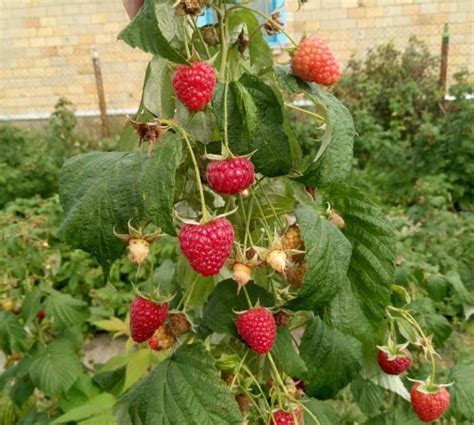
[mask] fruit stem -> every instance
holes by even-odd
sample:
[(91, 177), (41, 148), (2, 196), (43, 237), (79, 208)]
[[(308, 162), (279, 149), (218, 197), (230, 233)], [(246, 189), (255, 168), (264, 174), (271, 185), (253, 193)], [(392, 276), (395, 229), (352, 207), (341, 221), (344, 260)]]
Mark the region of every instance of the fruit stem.
[(182, 136), (185, 141), (190, 155), (192, 160), (196, 176), (196, 182), (199, 192), (200, 196), (202, 217), (202, 222), (205, 223), (210, 220), (210, 216), (207, 210), (204, 194), (203, 186), (201, 180), (200, 173), (196, 158), (191, 143), (187, 134), (185, 130), (172, 120), (166, 120), (164, 119), (159, 122), (167, 124), (171, 126), (181, 133)]
[(252, 309), (252, 303), (247, 290), (245, 285), (244, 284), (243, 288), (242, 288), (246, 299), (250, 309), (251, 307)]
[(244, 364), (242, 368), (243, 368), (244, 372), (245, 370), (249, 376), (253, 381), (256, 385), (260, 393), (263, 397), (259, 399), (263, 399), (264, 403), (265, 403), (267, 408), (270, 408), (270, 406), (266, 398), (258, 379), (254, 376), (250, 369)]
[(246, 352), (242, 358), (241, 363), (240, 361), (239, 365), (234, 374), (234, 376), (231, 382), (230, 388), (231, 392), (234, 386), (241, 369), (242, 369), (243, 366), (249, 352), (250, 351), (246, 351)]
[(198, 34), (200, 40), (206, 52), (207, 58), (210, 59), (211, 57), (211, 55), (208, 47), (206, 42), (205, 42), (201, 31), (196, 22), (195, 18), (191, 17), (192, 16), (187, 15), (189, 21), (190, 21), (193, 28)]
[(273, 214), (274, 215), (279, 226), (283, 226), (283, 224), (280, 217), (278, 215), (270, 198), (266, 192), (265, 188), (261, 185), (261, 183), (262, 179), (258, 179), (260, 180), (257, 180), (257, 185), (260, 190), (261, 190), (271, 209)]
[(306, 110), (308, 109), (301, 108), (291, 103), (287, 102), (285, 102), (284, 105), (289, 108), (293, 109), (306, 114), (312, 116), (317, 119), (323, 122), (323, 123), (326, 121), (324, 117), (323, 116), (313, 112)]
[(228, 99), (228, 87), (229, 85), (226, 81), (224, 88), (224, 143), (226, 150), (225, 155), (227, 155), (230, 153), (228, 137), (228, 107), (227, 103)]
[(251, 190), (252, 198), (254, 199), (258, 209), (262, 217), (262, 222), (263, 224), (268, 238), (270, 242), (273, 238), (270, 230), (270, 227), (264, 213), (260, 203), (257, 196), (255, 194), (253, 190)]
[[(221, 62), (219, 72), (219, 81), (225, 81), (226, 76), (227, 56), (228, 50), (226, 30), (226, 25), (227, 25), (225, 9), (224, 8), (224, 15), (219, 8), (214, 6), (213, 8), (215, 9), (218, 16), (218, 22), (220, 30), (221, 46), (222, 46), (221, 55)], [(224, 7), (225, 8), (225, 4)]]
[(191, 53), (189, 47), (188, 38), (188, 34), (187, 27), (185, 24), (183, 27), (184, 45), (187, 57), (187, 60), (190, 61), (191, 57)]
[(431, 366), (430, 385), (434, 384), (436, 375), (436, 364), (433, 352), (434, 350), (432, 344), (428, 339), (421, 328), (418, 323), (414, 318), (408, 311), (391, 306), (389, 306), (390, 309), (395, 311), (399, 313), (402, 317), (414, 326), (417, 331), (421, 336), (426, 347), (426, 349), (430, 358)]
[(244, 254), (246, 253), (247, 247), (247, 240), (249, 239), (251, 244), (253, 245), (253, 242), (252, 237), (250, 231), (250, 224), (253, 212), (254, 202), (253, 197), (250, 202), (249, 212), (248, 217), (245, 210), (244, 205), (244, 200), (241, 194), (239, 194), (240, 198), (240, 202), (242, 206), (242, 210), (244, 217), (245, 223), (246, 223), (244, 239)]
[(283, 26), (270, 17), (259, 11), (249, 7), (239, 4), (232, 6), (228, 11), (229, 13), (232, 9), (236, 9), (238, 8), (247, 10), (260, 16), (267, 20), (273, 26), (286, 36), (289, 41), (296, 47), (298, 46), (298, 45), (290, 34), (285, 30), (284, 30)]

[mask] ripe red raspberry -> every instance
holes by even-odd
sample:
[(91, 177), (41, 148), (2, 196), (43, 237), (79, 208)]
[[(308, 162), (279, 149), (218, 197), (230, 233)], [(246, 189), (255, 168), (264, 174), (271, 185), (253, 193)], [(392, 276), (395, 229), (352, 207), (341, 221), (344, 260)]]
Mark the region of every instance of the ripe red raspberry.
[(234, 231), (231, 223), (226, 218), (218, 218), (208, 223), (201, 225), (188, 224), (183, 227), (179, 236), (179, 241), (181, 249), (183, 253), (189, 261), (194, 270), (204, 276), (209, 276), (218, 274), (225, 262), (231, 254), (234, 240)]
[(304, 38), (297, 47), (292, 57), (291, 64), (293, 73), (304, 81), (313, 82), (328, 86), (332, 85), (337, 82), (341, 74), (340, 68), (326, 42), (313, 34)]
[(207, 180), (210, 186), (215, 192), (223, 194), (235, 194), (241, 192), (249, 187), (254, 182), (255, 174), (255, 170), (252, 162), (248, 159), (239, 157), (229, 159), (220, 161), (213, 161), (208, 164), (207, 169)]
[(405, 356), (398, 355), (390, 361), (389, 354), (384, 351), (379, 350), (377, 354), (377, 360), (380, 367), (385, 373), (392, 375), (398, 375), (408, 369), (411, 363), (412, 359), (410, 352), (407, 350), (403, 350)]
[(414, 411), (422, 422), (430, 422), (438, 418), (444, 414), (449, 407), (450, 401), (450, 395), (445, 387), (440, 387), (435, 393), (426, 392), (422, 389), (425, 385), (420, 389), (421, 383), (415, 383), (411, 390), (411, 402), (413, 411)]
[(130, 327), (132, 339), (137, 342), (143, 342), (151, 338), (154, 333), (164, 322), (168, 314), (168, 304), (160, 305), (141, 297), (136, 297), (131, 306), (130, 311)]
[(196, 111), (203, 110), (212, 99), (216, 80), (216, 76), (214, 68), (206, 63), (202, 62), (197, 62), (189, 66), (179, 65), (176, 70), (173, 77), (173, 85), (177, 98), (191, 110)]
[(301, 410), (296, 410), (293, 412), (287, 412), (282, 410), (278, 410), (273, 413), (272, 418), (272, 425), (300, 425), (302, 420), (301, 415)]
[(259, 307), (247, 311), (238, 315), (236, 323), (237, 332), (245, 343), (255, 352), (260, 354), (264, 354), (269, 352), (273, 346), (276, 336), (276, 324), (273, 316), (267, 308)]

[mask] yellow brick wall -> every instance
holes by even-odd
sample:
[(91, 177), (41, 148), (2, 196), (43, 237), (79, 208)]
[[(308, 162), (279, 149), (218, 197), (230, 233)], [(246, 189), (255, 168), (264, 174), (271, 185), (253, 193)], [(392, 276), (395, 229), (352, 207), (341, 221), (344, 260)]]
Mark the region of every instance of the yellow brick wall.
[(383, 42), (393, 40), (397, 46), (404, 46), (411, 35), (415, 35), (429, 46), (431, 53), (439, 55), (444, 23), (448, 23), (450, 34), (449, 77), (463, 66), (474, 72), (474, 0), (309, 0), (302, 10), (297, 11), (297, 0), (288, 0), (288, 10), (289, 31), (300, 37), (304, 32), (316, 32), (328, 40), (335, 55), (344, 62), (354, 54), (361, 56), (369, 49)]
[[(118, 33), (128, 22), (120, 0), (0, 0), (0, 117), (37, 113), (48, 114), (59, 97), (63, 96), (74, 102), (78, 111), (97, 111), (97, 97), (90, 50), (94, 45), (100, 54), (107, 104), (110, 110), (133, 109), (138, 106), (143, 77), (148, 55), (132, 49), (116, 39)], [(304, 32), (317, 32), (329, 41), (337, 57), (344, 63), (354, 53), (361, 54), (383, 41), (393, 40), (402, 46), (412, 33), (427, 42), (432, 52), (438, 55), (444, 21), (450, 24), (451, 40), (449, 66), (450, 75), (463, 66), (474, 71), (474, 0), (311, 0), (297, 13), (297, 0), (288, 0), (287, 7), (288, 28), (297, 38)]]

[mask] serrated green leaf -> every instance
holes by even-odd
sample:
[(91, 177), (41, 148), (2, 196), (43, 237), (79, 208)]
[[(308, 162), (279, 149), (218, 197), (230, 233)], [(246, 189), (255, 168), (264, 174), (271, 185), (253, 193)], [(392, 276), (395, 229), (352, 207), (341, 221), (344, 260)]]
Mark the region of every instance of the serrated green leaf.
[(364, 424), (371, 425), (422, 425), (424, 422), (420, 421), (414, 412), (410, 410), (405, 410), (399, 407), (400, 408), (382, 414), (373, 418), (371, 418)]
[(172, 70), (167, 61), (159, 56), (155, 56), (150, 62), (147, 69), (145, 77), (145, 82), (143, 90), (143, 98), (142, 102), (144, 107), (158, 117), (163, 118), (173, 118), (175, 107), (175, 94), (172, 85)]
[(336, 296), (345, 278), (351, 255), (351, 244), (338, 229), (325, 219), (320, 217), (315, 207), (308, 205), (299, 205), (296, 210), (297, 221), (300, 227), (302, 237), (305, 243), (306, 257), (308, 266), (304, 278), (304, 283), (296, 298), (287, 304), (287, 308), (294, 310), (309, 310), (314, 311), (321, 308)]
[[(303, 404), (311, 413), (305, 410), (304, 413), (304, 425), (334, 425), (340, 422), (339, 418), (336, 412), (329, 402), (325, 402), (313, 399), (310, 399), (303, 402)], [(316, 421), (314, 420), (314, 416), (318, 420)]]
[(458, 364), (451, 369), (448, 379), (449, 382), (454, 382), (451, 392), (452, 401), (451, 402), (451, 409), (455, 416), (458, 420), (465, 419), (474, 421), (474, 400), (473, 396), (474, 392), (474, 363), (469, 364)]
[(146, 215), (159, 227), (166, 233), (175, 236), (176, 232), (173, 220), (173, 212), (175, 189), (175, 179), (176, 171), (182, 159), (182, 141), (178, 136), (172, 133), (167, 133), (163, 137), (158, 146), (156, 146), (151, 157), (143, 165), (139, 182), (139, 189)]
[[(118, 37), (132, 47), (137, 47), (146, 52), (160, 56), (176, 63), (185, 63), (187, 62), (183, 54), (171, 45), (167, 38), (174, 35), (175, 28), (178, 24), (176, 20), (180, 19), (176, 14), (171, 2), (166, 2), (166, 4), (155, 2), (155, 0), (146, 0), (144, 4), (135, 17), (126, 28), (122, 30)], [(159, 20), (156, 18), (160, 16)]]
[(146, 155), (136, 152), (129, 153), (115, 152), (93, 152), (76, 156), (66, 161), (61, 172), (60, 185), (60, 199), (65, 211), (65, 219), (61, 228), (62, 235), (71, 246), (82, 249), (94, 255), (100, 264), (107, 269), (113, 261), (121, 255), (125, 248), (125, 244), (116, 237), (113, 232), (115, 225), (117, 231), (125, 233), (127, 229), (127, 224), (130, 219), (136, 224), (144, 215), (144, 209), (138, 189), (138, 182)]
[(292, 163), (291, 153), (288, 138), (283, 128), (284, 119), (281, 107), (272, 88), (256, 77), (245, 73), (238, 82), (231, 82), (228, 86), (226, 97), (225, 86), (219, 85), (216, 89), (213, 103), (222, 133), (224, 126), (224, 98), (227, 97), (228, 134), (230, 147), (235, 154), (246, 154), (256, 151), (252, 158), (256, 170), (266, 176), (273, 177), (286, 174), (290, 171)]
[(383, 388), (375, 384), (369, 380), (365, 379), (359, 376), (351, 382), (351, 389), (353, 396), (362, 412), (369, 416), (373, 416), (378, 413), (383, 409), (385, 401), (384, 392)]
[(53, 424), (61, 424), (71, 422), (77, 422), (81, 424), (86, 424), (85, 420), (99, 419), (103, 422), (98, 423), (105, 425), (116, 423), (112, 415), (112, 408), (116, 400), (114, 396), (108, 393), (101, 393), (80, 406), (72, 409), (50, 423)]
[[(210, 296), (208, 301), (204, 307), (202, 320), (200, 324), (200, 332), (207, 335), (211, 332), (237, 335), (235, 327), (236, 311), (243, 311), (248, 309), (248, 303), (244, 293), (242, 291), (237, 295), (238, 284), (231, 279), (220, 282)], [(276, 304), (273, 296), (264, 289), (252, 283), (246, 285), (247, 292), (252, 303), (260, 302), (260, 305), (270, 307)]]
[(26, 338), (27, 336), (25, 331), (14, 314), (3, 310), (0, 314), (0, 347), (6, 354), (10, 354), (13, 352), (23, 352), (26, 347)]
[(79, 358), (72, 348), (69, 341), (60, 339), (52, 342), (34, 356), (30, 371), (31, 378), (35, 385), (50, 396), (58, 395), (66, 392), (73, 384), (80, 374), (82, 370), (81, 364)]
[(375, 345), (374, 327), (363, 313), (362, 307), (355, 296), (349, 279), (346, 276), (341, 282), (341, 288), (335, 297), (325, 308), (323, 318), (326, 323), (342, 332), (368, 344)]
[(386, 306), (390, 303), (390, 286), (393, 282), (395, 266), (395, 236), (391, 225), (385, 218), (381, 210), (358, 188), (347, 185), (337, 185), (328, 190), (325, 200), (329, 202), (334, 210), (342, 216), (346, 224), (343, 233), (352, 245), (352, 255), (348, 271), (348, 275), (355, 298), (364, 314), (371, 323), (376, 326), (383, 320)]
[(326, 129), (322, 139), (322, 144), (315, 157), (302, 171), (303, 176), (296, 179), (308, 186), (321, 188), (330, 186), (343, 181), (348, 177), (352, 167), (353, 155), (353, 147), (355, 132), (352, 116), (346, 107), (336, 98), (332, 94), (320, 92), (316, 97), (310, 96), (317, 103), (322, 103), (325, 112), (323, 114), (326, 120)]
[(134, 351), (129, 355), (126, 368), (125, 381), (123, 391), (127, 390), (144, 376), (148, 370), (151, 364), (151, 350), (147, 348)]
[(70, 295), (61, 293), (58, 291), (48, 288), (48, 294), (45, 303), (45, 312), (47, 316), (53, 319), (56, 327), (70, 327), (78, 325), (87, 320), (90, 315), (90, 311), (86, 302), (75, 299)]
[(275, 359), (277, 366), (289, 376), (302, 379), (307, 370), (306, 364), (301, 358), (294, 344), (290, 331), (287, 327), (279, 327), (277, 333), (277, 337), (274, 345), (271, 351)]
[(180, 347), (171, 358), (167, 359), (154, 369), (122, 398), (116, 406), (115, 414), (119, 424), (132, 423), (152, 424), (165, 423), (185, 424), (240, 425), (243, 421), (237, 404), (228, 388), (218, 376), (213, 359), (201, 344), (193, 344)]
[(300, 355), (307, 365), (308, 371), (304, 380), (307, 394), (323, 400), (334, 397), (340, 390), (350, 383), (361, 367), (361, 345), (357, 340), (334, 329), (323, 323), (319, 317), (315, 317), (308, 323), (300, 345)]
[(281, 89), (289, 93), (296, 93), (307, 92), (311, 90), (310, 86), (308, 84), (297, 77), (290, 72), (290, 65), (274, 65), (274, 71), (277, 82)]

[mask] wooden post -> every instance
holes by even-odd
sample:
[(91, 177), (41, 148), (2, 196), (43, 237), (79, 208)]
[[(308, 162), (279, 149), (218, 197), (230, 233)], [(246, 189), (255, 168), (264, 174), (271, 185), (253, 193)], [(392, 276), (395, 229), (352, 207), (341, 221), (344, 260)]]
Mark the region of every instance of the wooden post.
[(440, 71), (439, 86), (443, 91), (443, 96), (446, 92), (447, 88), (447, 76), (448, 64), (449, 42), (449, 34), (448, 25), (449, 24), (445, 23), (442, 39), (441, 58)]
[(103, 137), (109, 137), (110, 133), (108, 123), (105, 97), (102, 76), (99, 55), (95, 47), (92, 47), (92, 58), (94, 69), (97, 90), (99, 103), (99, 107), (101, 116), (102, 134)]

